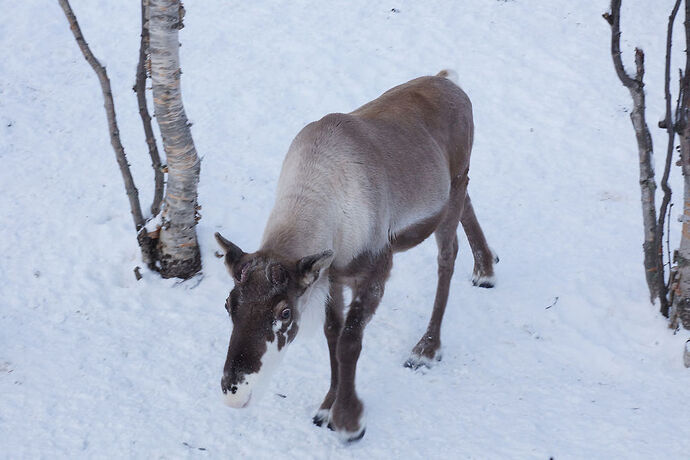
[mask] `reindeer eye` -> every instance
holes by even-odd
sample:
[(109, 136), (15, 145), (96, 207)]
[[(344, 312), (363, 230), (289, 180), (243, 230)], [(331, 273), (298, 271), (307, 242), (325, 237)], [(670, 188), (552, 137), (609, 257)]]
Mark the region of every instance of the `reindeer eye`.
[(289, 308), (285, 308), (281, 311), (280, 315), (280, 318), (285, 321), (289, 320), (291, 317), (291, 309)]

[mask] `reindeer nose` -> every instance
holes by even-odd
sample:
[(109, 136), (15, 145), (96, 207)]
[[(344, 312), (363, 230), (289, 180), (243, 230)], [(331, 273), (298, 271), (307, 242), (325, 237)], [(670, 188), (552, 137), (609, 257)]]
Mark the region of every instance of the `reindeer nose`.
[(247, 407), (251, 399), (252, 393), (252, 389), (247, 376), (244, 376), (241, 383), (238, 383), (238, 379), (231, 375), (225, 374), (224, 375), (221, 380), (221, 386), (224, 396), (225, 403), (229, 406), (235, 408), (242, 408)]
[(233, 378), (227, 374), (224, 374), (221, 380), (221, 386), (223, 394), (229, 394), (227, 393), (235, 394), (237, 393), (238, 387), (236, 383), (236, 379)]

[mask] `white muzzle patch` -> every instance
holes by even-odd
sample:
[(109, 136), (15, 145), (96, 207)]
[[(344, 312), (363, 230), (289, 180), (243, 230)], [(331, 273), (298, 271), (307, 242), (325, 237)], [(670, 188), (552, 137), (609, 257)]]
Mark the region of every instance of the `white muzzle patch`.
[(252, 398), (252, 390), (253, 384), (258, 374), (250, 374), (244, 376), (244, 380), (236, 386), (236, 390), (234, 393), (229, 390), (223, 395), (225, 404), (234, 408), (243, 408), (248, 405)]
[(275, 370), (282, 360), (284, 352), (287, 348), (287, 343), (279, 352), (276, 340), (267, 343), (267, 349), (261, 359), (261, 365), (259, 372), (245, 375), (243, 381), (236, 385), (238, 386), (234, 394), (229, 390), (223, 395), (225, 404), (234, 408), (243, 408), (248, 406), (250, 402), (259, 400), (265, 392), (271, 377)]

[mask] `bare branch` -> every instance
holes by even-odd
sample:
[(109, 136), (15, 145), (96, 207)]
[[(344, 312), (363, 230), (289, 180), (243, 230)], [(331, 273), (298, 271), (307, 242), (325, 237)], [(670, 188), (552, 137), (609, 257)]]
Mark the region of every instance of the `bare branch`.
[(630, 115), (637, 139), (640, 174), (639, 178), (643, 216), (644, 240), (643, 244), (645, 275), (652, 303), (659, 294), (659, 276), (663, 285), (663, 263), (659, 266), (659, 238), (657, 230), (657, 223), (655, 201), (655, 193), (656, 185), (653, 165), (653, 146), (651, 136), (645, 118), (645, 98), (643, 78), (644, 74), (644, 53), (638, 47), (635, 51), (636, 77), (632, 78), (625, 70), (622, 63), (620, 48), (620, 14), (621, 0), (611, 0), (611, 12), (603, 16), (611, 26), (611, 51), (614, 67), (621, 82), (629, 91), (633, 100), (633, 108)]
[[(664, 222), (666, 217), (668, 207), (672, 194), (668, 181), (672, 161), (675, 136), (675, 129), (672, 117), (670, 85), (671, 59), (672, 38), (673, 28), (676, 16), (680, 6), (681, 0), (677, 0), (669, 17), (667, 31), (665, 69), (665, 93), (666, 111), (663, 126), (667, 132), (668, 136), (667, 151), (663, 174), (660, 184), (664, 194), (658, 216), (658, 221), (656, 229), (657, 236), (658, 266), (664, 268), (663, 243)], [(669, 303), (668, 298), (667, 285), (663, 275), (658, 276), (658, 291), (660, 302), (660, 312), (667, 318), (669, 314)]]
[(149, 41), (148, 18), (148, 0), (141, 0), (141, 38), (136, 77), (136, 82), (133, 88), (136, 93), (139, 110), (153, 167), (155, 184), (153, 201), (151, 207), (151, 212), (152, 216), (156, 216), (160, 211), (161, 203), (163, 199), (164, 185), (164, 174), (162, 170), (161, 161), (152, 127), (151, 120), (147, 105), (146, 92), (146, 86), (147, 76), (146, 65), (148, 53)]
[(72, 32), (83, 55), (98, 77), (101, 86), (108, 123), (111, 143), (114, 150), (129, 200), (132, 216), (137, 232), (143, 227), (144, 223), (138, 196), (138, 191), (134, 183), (127, 161), (124, 149), (119, 138), (119, 130), (117, 124), (110, 82), (105, 69), (93, 54), (83, 36), (76, 18), (72, 10), (68, 0), (58, 0), (67, 18)]
[(604, 13), (603, 17), (610, 24), (612, 29), (611, 52), (615, 69), (619, 78), (624, 86), (629, 89), (636, 87), (641, 83), (641, 79), (639, 82), (633, 78), (625, 71), (621, 56), (620, 45), (620, 38), (621, 34), (620, 29), (620, 14), (621, 0), (611, 0), (611, 13)]

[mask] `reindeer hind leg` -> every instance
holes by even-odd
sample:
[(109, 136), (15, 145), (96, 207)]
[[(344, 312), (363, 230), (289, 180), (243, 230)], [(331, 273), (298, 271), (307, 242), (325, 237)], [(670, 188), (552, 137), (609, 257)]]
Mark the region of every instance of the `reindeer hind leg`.
[(430, 367), (433, 362), (441, 360), (440, 345), (440, 330), (447, 303), (451, 278), (453, 274), (455, 262), (458, 251), (457, 229), (465, 201), (467, 181), (458, 181), (452, 184), (450, 200), (446, 213), (434, 233), (438, 248), (438, 276), (437, 289), (432, 314), (426, 331), (422, 337), (413, 349), (411, 355), (405, 363), (405, 367), (416, 369), (422, 366)]
[(465, 233), (468, 239), (474, 258), (474, 267), (472, 280), (473, 285), (485, 288), (491, 288), (495, 286), (494, 268), (494, 264), (498, 262), (498, 258), (489, 247), (481, 227), (475, 214), (469, 195), (466, 195), (463, 212), (461, 216), (461, 222)]

